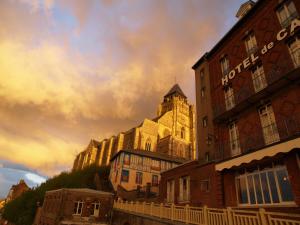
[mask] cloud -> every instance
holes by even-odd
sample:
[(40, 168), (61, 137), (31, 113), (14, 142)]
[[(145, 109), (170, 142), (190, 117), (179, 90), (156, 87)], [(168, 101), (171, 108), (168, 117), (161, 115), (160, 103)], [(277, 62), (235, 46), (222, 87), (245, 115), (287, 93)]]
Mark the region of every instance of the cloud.
[(136, 126), (144, 117), (154, 117), (157, 107), (163, 96), (177, 80), (191, 101), (194, 102), (194, 76), (191, 67), (196, 60), (217, 41), (232, 24), (235, 11), (240, 5), (240, 0), (219, 1), (173, 0), (139, 0), (67, 1), (57, 1), (53, 0), (37, 1), (19, 0), (15, 1), (5, 0), (0, 3), (0, 158), (22, 164), (31, 169), (50, 176), (72, 167), (74, 156), (86, 146), (90, 138), (101, 139)]

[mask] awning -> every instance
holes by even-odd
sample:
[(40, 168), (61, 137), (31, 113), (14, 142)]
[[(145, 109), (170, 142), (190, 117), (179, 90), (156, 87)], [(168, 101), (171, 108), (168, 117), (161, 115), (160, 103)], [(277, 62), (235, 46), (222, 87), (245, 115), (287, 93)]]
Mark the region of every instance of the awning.
[(216, 169), (217, 171), (221, 171), (224, 169), (229, 169), (233, 167), (234, 166), (238, 166), (244, 163), (249, 163), (254, 160), (260, 160), (264, 158), (265, 157), (270, 157), (274, 156), (279, 153), (286, 153), (296, 148), (300, 148), (300, 138), (298, 138), (270, 146), (262, 149), (251, 153), (247, 154), (222, 162), (216, 164)]

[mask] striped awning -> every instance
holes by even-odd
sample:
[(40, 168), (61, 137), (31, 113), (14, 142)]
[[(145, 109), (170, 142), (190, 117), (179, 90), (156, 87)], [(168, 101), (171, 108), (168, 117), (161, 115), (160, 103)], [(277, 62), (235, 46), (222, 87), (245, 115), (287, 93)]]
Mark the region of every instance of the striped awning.
[(216, 164), (216, 169), (217, 171), (221, 171), (225, 169), (229, 169), (235, 166), (239, 166), (242, 164), (249, 163), (255, 160), (260, 160), (264, 158), (265, 157), (270, 157), (274, 156), (279, 153), (286, 153), (296, 148), (300, 148), (300, 138), (296, 138), (296, 139), (291, 140), (277, 144), (270, 146), (254, 152), (247, 154), (225, 161)]

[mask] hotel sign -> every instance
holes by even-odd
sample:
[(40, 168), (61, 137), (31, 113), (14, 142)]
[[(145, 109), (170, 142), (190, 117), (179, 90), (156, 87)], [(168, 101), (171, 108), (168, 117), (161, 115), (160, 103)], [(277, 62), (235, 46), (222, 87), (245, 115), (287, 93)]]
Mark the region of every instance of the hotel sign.
[[(253, 64), (259, 59), (259, 55), (251, 54), (250, 56), (245, 59), (232, 70), (226, 75), (222, 78), (222, 85), (225, 86), (229, 81), (230, 80), (234, 79), (236, 75), (240, 73), (244, 70), (248, 68), (251, 64)], [(285, 28), (279, 31), (276, 36), (276, 41), (278, 42), (284, 40), (288, 35), (293, 36), (295, 31), (297, 27), (300, 27), (300, 20), (298, 19), (294, 19), (291, 23), (291, 25), (289, 29)], [(267, 53), (275, 46), (275, 42), (273, 41), (263, 46), (265, 47), (263, 47), (259, 52), (258, 50), (258, 54), (263, 55)]]

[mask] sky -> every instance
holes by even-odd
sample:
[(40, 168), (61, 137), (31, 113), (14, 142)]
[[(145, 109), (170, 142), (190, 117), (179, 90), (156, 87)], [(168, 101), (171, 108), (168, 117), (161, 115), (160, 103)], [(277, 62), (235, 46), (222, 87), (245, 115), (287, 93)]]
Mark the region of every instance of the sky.
[(155, 118), (157, 107), (163, 97), (175, 83), (179, 83), (191, 103), (195, 102), (195, 85), (192, 65), (222, 37), (237, 21), (235, 15), (243, 0), (62, 0), (0, 0), (0, 7), (0, 188), (0, 198), (12, 181), (8, 179), (14, 171), (18, 179), (26, 177), (27, 172), (46, 177), (50, 177), (63, 171), (71, 169), (75, 155), (84, 149), (92, 138), (100, 140), (129, 129), (139, 124), (145, 118)]

